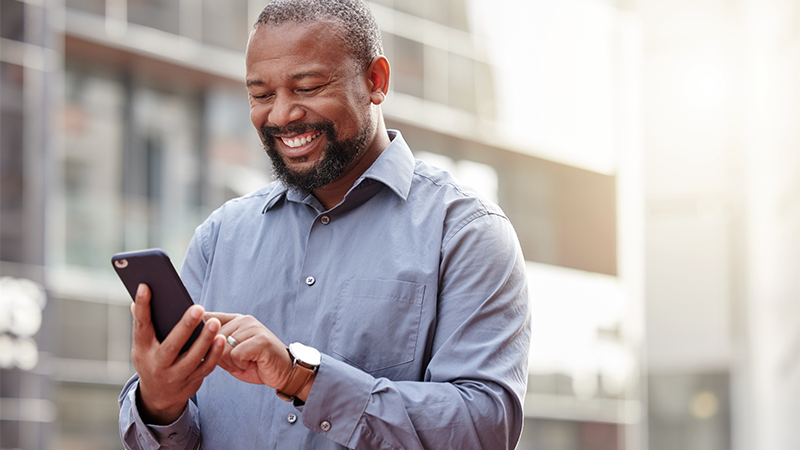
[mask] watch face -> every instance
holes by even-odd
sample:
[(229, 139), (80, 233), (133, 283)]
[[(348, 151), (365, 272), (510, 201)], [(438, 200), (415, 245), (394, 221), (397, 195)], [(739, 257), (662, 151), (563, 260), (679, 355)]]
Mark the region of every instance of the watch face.
[(297, 342), (290, 344), (289, 349), (294, 357), (308, 365), (313, 366), (319, 366), (321, 362), (321, 355), (319, 351), (313, 348)]

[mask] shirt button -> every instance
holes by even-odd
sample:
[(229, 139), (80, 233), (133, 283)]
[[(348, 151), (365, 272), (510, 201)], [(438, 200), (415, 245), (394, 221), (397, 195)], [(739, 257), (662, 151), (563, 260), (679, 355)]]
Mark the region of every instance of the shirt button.
[(287, 416), (287, 420), (290, 424), (294, 424), (297, 420), (297, 415), (293, 413), (291, 413)]
[(316, 281), (314, 277), (312, 276), (308, 276), (305, 281), (308, 286), (312, 286), (315, 282)]
[(330, 217), (326, 215), (321, 217), (320, 220), (323, 225), (328, 225), (331, 221)]
[(177, 433), (172, 433), (171, 434), (170, 433), (168, 437), (170, 440), (174, 440), (177, 437)]
[(329, 431), (331, 428), (331, 423), (328, 421), (326, 420), (321, 422), (320, 427), (322, 431)]

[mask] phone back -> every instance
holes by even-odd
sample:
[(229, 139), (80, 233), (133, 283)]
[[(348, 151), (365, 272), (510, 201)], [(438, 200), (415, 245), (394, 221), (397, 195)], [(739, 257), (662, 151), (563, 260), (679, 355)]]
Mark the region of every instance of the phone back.
[[(151, 317), (157, 339), (162, 342), (172, 329), (180, 320), (185, 312), (193, 303), (178, 274), (166, 253), (159, 249), (149, 249), (116, 254), (112, 258), (112, 265), (134, 301), (139, 283), (144, 283), (149, 286), (151, 293)], [(203, 322), (195, 330), (181, 352), (187, 351), (202, 330)]]

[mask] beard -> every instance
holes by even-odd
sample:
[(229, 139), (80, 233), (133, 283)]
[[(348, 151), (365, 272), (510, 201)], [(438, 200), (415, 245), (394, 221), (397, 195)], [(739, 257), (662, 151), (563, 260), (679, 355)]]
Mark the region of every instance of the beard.
[[(361, 129), (351, 138), (340, 141), (332, 121), (324, 121), (319, 123), (299, 124), (283, 127), (262, 127), (260, 132), (266, 153), (271, 158), (273, 175), (283, 183), (286, 187), (308, 193), (316, 189), (327, 185), (344, 175), (360, 157), (365, 147), (369, 133), (369, 123), (365, 122)], [(306, 133), (311, 131), (318, 131), (322, 133), (315, 140), (325, 135), (328, 142), (322, 153), (322, 159), (309, 169), (302, 171), (291, 170), (286, 164), (277, 149), (276, 135), (296, 135)]]

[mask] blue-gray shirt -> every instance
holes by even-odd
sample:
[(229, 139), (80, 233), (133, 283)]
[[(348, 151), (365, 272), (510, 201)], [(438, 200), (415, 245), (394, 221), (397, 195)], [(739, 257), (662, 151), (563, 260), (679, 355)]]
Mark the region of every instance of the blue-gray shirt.
[(390, 131), (391, 143), (336, 207), (326, 211), (314, 196), (288, 190), (277, 181), (252, 194), (225, 203), (198, 228), (188, 250), (181, 275), (192, 297), (208, 310), (253, 315), (286, 343), (298, 341), (322, 351), (322, 362), (305, 406), (282, 401), (270, 387), (242, 383), (218, 367), (206, 380), (179, 420), (169, 426), (145, 426), (135, 408), (136, 375), (129, 381), (120, 397), (120, 429), (126, 448), (196, 448), (200, 442), (205, 449), (331, 449), (343, 447), (365, 449), (513, 449), (523, 425), (522, 403), (526, 389), (530, 328), (524, 260), (514, 230), (502, 211), (459, 185), (449, 174), (415, 159), (399, 132)]

